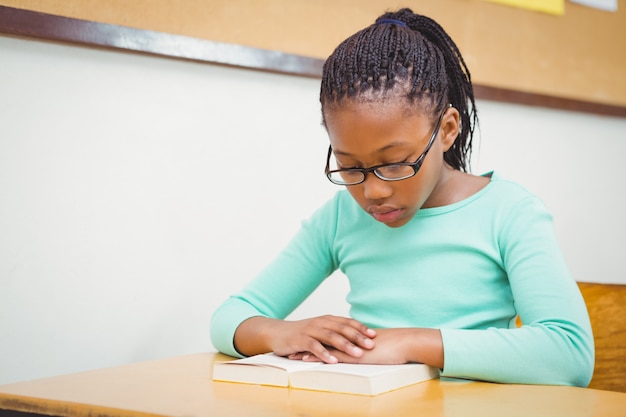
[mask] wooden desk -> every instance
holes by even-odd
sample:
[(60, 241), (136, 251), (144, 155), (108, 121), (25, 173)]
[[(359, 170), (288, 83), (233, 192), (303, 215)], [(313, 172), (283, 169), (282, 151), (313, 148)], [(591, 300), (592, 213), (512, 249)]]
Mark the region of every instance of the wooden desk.
[(218, 382), (210, 380), (213, 360), (224, 360), (229, 358), (221, 354), (205, 353), (62, 376), (0, 386), (0, 416), (20, 416), (26, 413), (45, 415), (88, 417), (93, 416), (127, 417), (170, 416), (186, 417), (219, 416), (312, 416), (446, 416), (482, 417), (549, 416), (609, 416), (613, 417), (626, 416), (626, 394), (614, 392), (570, 387), (507, 385), (451, 380), (432, 380), (378, 396), (370, 397)]

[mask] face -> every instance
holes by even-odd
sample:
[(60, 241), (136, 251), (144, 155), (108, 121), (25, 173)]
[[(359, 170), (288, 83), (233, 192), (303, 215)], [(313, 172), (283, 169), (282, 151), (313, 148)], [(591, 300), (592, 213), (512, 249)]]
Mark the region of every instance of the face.
[[(368, 168), (376, 165), (401, 162), (414, 162), (425, 149), (435, 126), (436, 121), (430, 116), (417, 111), (408, 112), (405, 102), (393, 100), (382, 103), (344, 103), (325, 113), (326, 126), (338, 168)], [(383, 181), (372, 173), (368, 173), (364, 183), (347, 186), (348, 191), (361, 207), (375, 219), (391, 227), (399, 227), (407, 223), (421, 207), (428, 207), (437, 200), (438, 188), (451, 168), (443, 162), (443, 153), (451, 146), (458, 131), (458, 112), (453, 108), (446, 110), (440, 130), (422, 166), (414, 177), (398, 181)]]

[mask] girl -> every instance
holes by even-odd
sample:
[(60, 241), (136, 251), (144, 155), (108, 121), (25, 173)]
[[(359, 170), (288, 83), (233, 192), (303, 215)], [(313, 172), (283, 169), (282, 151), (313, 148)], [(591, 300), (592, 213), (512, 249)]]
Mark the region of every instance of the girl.
[[(468, 173), (468, 160), (477, 119), (470, 74), (456, 45), (437, 23), (408, 9), (382, 15), (374, 24), (354, 34), (338, 46), (324, 65), (320, 96), (323, 119), (330, 141), (326, 170), (328, 180), (345, 188), (307, 220), (287, 248), (248, 286), (222, 304), (212, 316), (211, 333), (213, 344), (226, 355), (245, 356), (271, 351), (295, 360), (366, 363), (395, 363), (420, 362), (441, 368), (441, 375), (510, 383), (560, 384), (586, 386), (592, 377), (594, 358), (593, 337), (584, 301), (562, 258), (553, 229), (551, 216), (539, 199), (517, 185), (490, 173), (479, 177)], [(337, 267), (350, 279), (350, 318), (327, 316), (295, 321), (283, 320)], [(518, 315), (524, 325), (515, 325)]]

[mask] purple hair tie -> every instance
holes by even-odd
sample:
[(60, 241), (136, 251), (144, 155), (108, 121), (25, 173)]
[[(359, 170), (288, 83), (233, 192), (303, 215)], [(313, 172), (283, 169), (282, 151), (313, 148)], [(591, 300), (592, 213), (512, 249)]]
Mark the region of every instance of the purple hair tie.
[(388, 18), (383, 18), (381, 19), (380, 19), (375, 23), (380, 24), (386, 24), (384, 23), (391, 24), (395, 24), (399, 26), (402, 26), (407, 27), (407, 24), (404, 22), (396, 19)]

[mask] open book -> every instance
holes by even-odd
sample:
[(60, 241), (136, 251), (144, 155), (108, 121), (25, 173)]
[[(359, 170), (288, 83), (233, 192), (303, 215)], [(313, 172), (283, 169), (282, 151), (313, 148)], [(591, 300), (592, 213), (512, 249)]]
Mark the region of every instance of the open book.
[(328, 364), (292, 360), (269, 353), (231, 361), (221, 362), (215, 362), (213, 370), (213, 380), (285, 387), (366, 395), (375, 395), (434, 378), (439, 377), (439, 369), (423, 364), (381, 365), (357, 364)]

